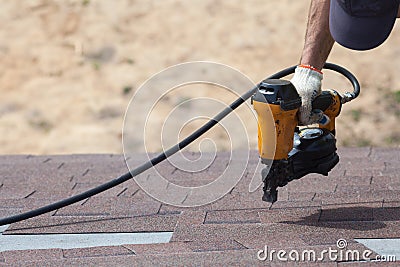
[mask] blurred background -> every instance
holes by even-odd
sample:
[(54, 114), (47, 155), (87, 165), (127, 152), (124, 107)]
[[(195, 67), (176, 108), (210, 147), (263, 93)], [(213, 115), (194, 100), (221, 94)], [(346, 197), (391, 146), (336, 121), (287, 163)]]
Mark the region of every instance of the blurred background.
[[(122, 130), (124, 114), (130, 100), (140, 85), (153, 75), (167, 67), (184, 62), (202, 60), (213, 61), (228, 65), (240, 71), (256, 82), (281, 69), (298, 63), (305, 33), (309, 1), (274, 0), (266, 1), (165, 0), (161, 1), (143, 0), (52, 0), (0, 0), (0, 154), (122, 153)], [(357, 76), (363, 87), (359, 98), (345, 106), (337, 122), (338, 146), (400, 146), (400, 26), (398, 21), (389, 39), (382, 45), (374, 50), (363, 52), (350, 51), (336, 44), (328, 61), (344, 66)], [(326, 70), (323, 82), (324, 89), (335, 89), (342, 92), (351, 89), (346, 80)], [(256, 124), (249, 131), (251, 149), (257, 148)], [(216, 134), (216, 138), (225, 143), (226, 136)], [(138, 141), (138, 151), (143, 149)]]

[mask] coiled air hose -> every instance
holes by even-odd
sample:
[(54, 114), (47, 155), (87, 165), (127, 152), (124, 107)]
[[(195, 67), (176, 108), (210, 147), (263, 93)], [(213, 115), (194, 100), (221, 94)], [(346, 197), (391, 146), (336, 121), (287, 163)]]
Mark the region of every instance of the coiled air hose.
[[(255, 93), (258, 88), (257, 85), (232, 103), (213, 118), (179, 143), (127, 173), (121, 176), (99, 186), (79, 194), (39, 208), (26, 212), (12, 216), (0, 219), (0, 226), (9, 224), (21, 221), (41, 215), (64, 207), (86, 199), (116, 186), (140, 174), (154, 166), (160, 163), (180, 150), (181, 150), (200, 137), (248, 99)], [(330, 63), (325, 63), (324, 68), (336, 71), (346, 77), (351, 83), (354, 89), (353, 93), (346, 93), (344, 97), (347, 95), (348, 102), (358, 96), (360, 89), (359, 83), (352, 73), (340, 66)], [(294, 72), (296, 66), (292, 66), (274, 74), (267, 79), (278, 79), (288, 75)]]

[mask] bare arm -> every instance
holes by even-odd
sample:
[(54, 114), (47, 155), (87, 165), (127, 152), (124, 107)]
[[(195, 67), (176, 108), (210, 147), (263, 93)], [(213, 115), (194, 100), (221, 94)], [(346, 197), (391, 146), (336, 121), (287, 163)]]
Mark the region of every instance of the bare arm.
[(334, 39), (332, 37), (330, 33), (329, 26), (329, 14), (330, 0), (312, 0), (310, 7), (304, 47), (302, 53), (300, 64), (310, 65), (321, 70), (328, 57), (334, 43)]

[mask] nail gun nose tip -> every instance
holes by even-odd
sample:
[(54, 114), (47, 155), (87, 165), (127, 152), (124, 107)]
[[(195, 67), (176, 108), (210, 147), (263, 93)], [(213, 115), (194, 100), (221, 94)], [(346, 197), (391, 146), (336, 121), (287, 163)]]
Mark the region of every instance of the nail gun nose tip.
[(277, 201), (277, 194), (278, 192), (276, 191), (274, 192), (264, 192), (262, 199), (263, 201), (268, 202), (273, 204), (273, 203)]

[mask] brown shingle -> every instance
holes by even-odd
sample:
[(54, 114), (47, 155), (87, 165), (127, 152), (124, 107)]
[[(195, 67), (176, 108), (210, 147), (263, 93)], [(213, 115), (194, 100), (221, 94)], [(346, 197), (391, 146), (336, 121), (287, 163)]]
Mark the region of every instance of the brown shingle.
[(223, 210), (221, 211), (211, 211), (207, 212), (205, 221), (203, 222), (206, 224), (221, 224), (228, 223), (226, 224), (235, 223), (239, 224), (248, 223), (260, 223), (260, 219), (258, 213), (258, 211), (252, 210)]
[(63, 254), (61, 249), (37, 249), (33, 250), (22, 250), (6, 251), (2, 252), (5, 260), (5, 263), (10, 264), (14, 264), (24, 262), (45, 262), (48, 260), (52, 260), (61, 259), (63, 258)]
[(69, 249), (64, 249), (62, 250), (64, 259), (65, 258), (76, 258), (89, 257), (110, 256), (132, 255), (135, 254), (130, 250), (127, 248), (123, 246), (100, 246), (98, 247), (81, 248)]

